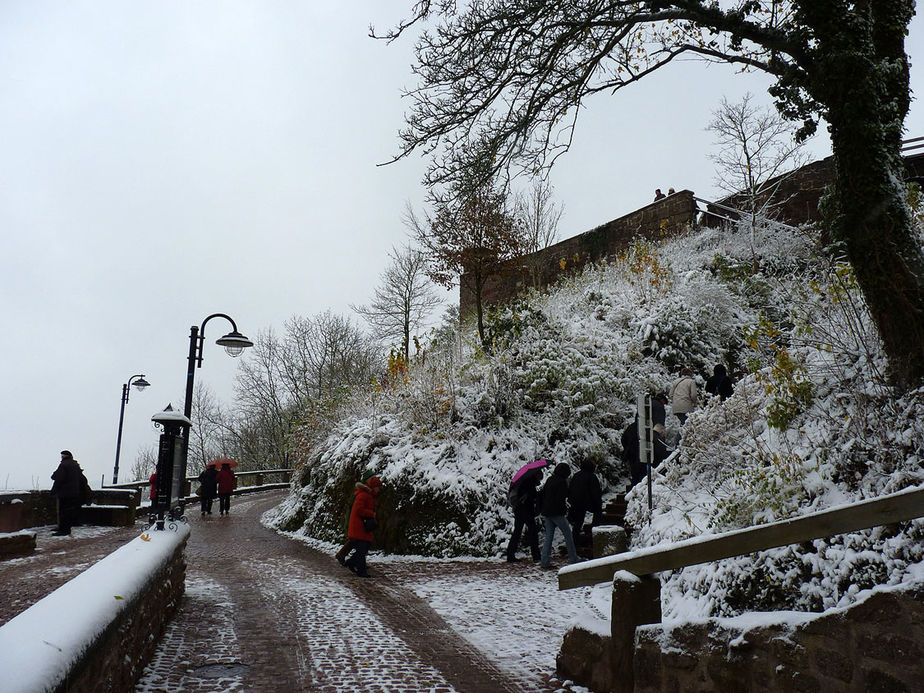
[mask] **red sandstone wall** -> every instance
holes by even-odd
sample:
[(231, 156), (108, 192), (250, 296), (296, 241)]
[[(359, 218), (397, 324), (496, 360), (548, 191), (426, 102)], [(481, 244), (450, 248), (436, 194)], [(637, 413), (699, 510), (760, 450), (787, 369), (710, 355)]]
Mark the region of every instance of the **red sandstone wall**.
[[(634, 237), (657, 240), (682, 232), (695, 220), (697, 211), (692, 191), (683, 190), (577, 236), (567, 239), (536, 253), (509, 261), (502, 268), (500, 274), (488, 281), (483, 293), (484, 305), (499, 304), (509, 300), (528, 287), (545, 288), (566, 274), (593, 262), (601, 261), (627, 248)], [(473, 295), (466, 288), (464, 277), (460, 285), (460, 311), (463, 316), (474, 311)]]
[(715, 621), (680, 625), (672, 628), (661, 625), (645, 626), (637, 630), (634, 668), (636, 693), (674, 693), (678, 691), (805, 691), (823, 693), (858, 691), (920, 692), (924, 683), (924, 586), (910, 589), (876, 593), (853, 607), (824, 614), (791, 628), (780, 625), (759, 626), (742, 633)]

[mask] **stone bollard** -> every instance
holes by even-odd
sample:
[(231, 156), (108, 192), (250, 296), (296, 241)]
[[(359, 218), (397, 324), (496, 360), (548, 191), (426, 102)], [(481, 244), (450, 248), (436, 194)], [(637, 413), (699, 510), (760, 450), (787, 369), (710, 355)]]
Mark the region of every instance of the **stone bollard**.
[(654, 576), (639, 577), (627, 571), (619, 571), (614, 574), (611, 611), (612, 663), (612, 690), (618, 693), (628, 693), (634, 690), (634, 674), (633, 669), (636, 628), (641, 625), (661, 622), (660, 581)]
[(593, 554), (594, 558), (613, 555), (627, 551), (628, 545), (626, 533), (624, 528), (618, 525), (601, 525), (592, 527)]

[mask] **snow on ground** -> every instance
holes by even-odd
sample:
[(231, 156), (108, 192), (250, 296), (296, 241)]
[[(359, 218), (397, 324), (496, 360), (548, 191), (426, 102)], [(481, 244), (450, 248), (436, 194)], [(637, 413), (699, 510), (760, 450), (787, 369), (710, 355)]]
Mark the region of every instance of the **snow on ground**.
[[(466, 557), (448, 559), (414, 556), (386, 555), (372, 551), (367, 561), (373, 573), (379, 571), (408, 588), (425, 601), (460, 635), (503, 671), (517, 678), (537, 682), (555, 671), (555, 661), (564, 634), (576, 621), (587, 627), (609, 631), (610, 589), (607, 585), (563, 591), (557, 589), (557, 571), (540, 569), (537, 564), (521, 563), (509, 567), (503, 560)], [(339, 545), (314, 539), (301, 532), (279, 532), (329, 554), (335, 553)], [(570, 682), (559, 682), (562, 690), (578, 693), (587, 690)], [(467, 564), (491, 567), (487, 570), (466, 569)], [(271, 510), (263, 519), (267, 526), (273, 515)]]

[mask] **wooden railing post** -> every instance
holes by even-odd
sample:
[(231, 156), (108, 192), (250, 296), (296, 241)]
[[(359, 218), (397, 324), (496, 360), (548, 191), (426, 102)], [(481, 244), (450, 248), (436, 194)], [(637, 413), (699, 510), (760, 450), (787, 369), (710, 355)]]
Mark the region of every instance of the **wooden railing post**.
[(634, 689), (634, 679), (633, 666), (636, 628), (641, 625), (661, 622), (660, 582), (658, 578), (653, 576), (638, 577), (627, 571), (620, 571), (614, 574), (611, 610), (611, 634), (613, 653), (612, 690), (618, 693), (631, 693)]

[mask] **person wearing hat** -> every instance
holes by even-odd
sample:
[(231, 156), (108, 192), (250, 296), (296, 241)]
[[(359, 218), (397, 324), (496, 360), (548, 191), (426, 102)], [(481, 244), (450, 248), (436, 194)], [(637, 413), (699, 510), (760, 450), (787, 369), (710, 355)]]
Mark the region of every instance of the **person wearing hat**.
[(66, 536), (71, 534), (72, 527), (76, 523), (80, 507), (83, 501), (85, 478), (81, 468), (70, 451), (64, 449), (61, 453), (61, 460), (58, 467), (51, 476), (53, 484), (50, 494), (58, 498), (58, 526), (52, 535), (59, 536)]
[(354, 542), (351, 556), (344, 561), (344, 565), (358, 576), (366, 578), (370, 577), (366, 563), (366, 557), (374, 539), (373, 531), (376, 525), (375, 518), (375, 500), (382, 486), (382, 481), (376, 476), (371, 476), (358, 483), (354, 495), (354, 500), (351, 510), (348, 527), (348, 538)]
[[(346, 563), (346, 557), (355, 547), (355, 540), (348, 537), (341, 549), (334, 555), (339, 564), (345, 567)], [(357, 482), (356, 487), (357, 489), (366, 485), (366, 482), (375, 475), (374, 471), (368, 469), (363, 471), (360, 482)]]

